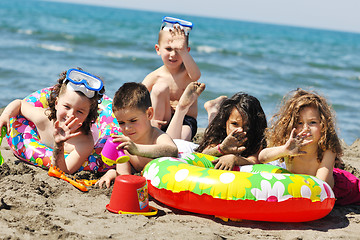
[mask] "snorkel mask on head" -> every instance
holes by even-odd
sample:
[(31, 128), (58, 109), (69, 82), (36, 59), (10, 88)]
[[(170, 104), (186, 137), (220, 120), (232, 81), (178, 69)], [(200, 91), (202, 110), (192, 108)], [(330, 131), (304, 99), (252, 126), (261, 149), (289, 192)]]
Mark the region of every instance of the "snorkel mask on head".
[(165, 16), (162, 20), (161, 30), (168, 31), (171, 29), (172, 31), (174, 28), (174, 26), (179, 26), (180, 28), (180, 29), (184, 30), (185, 35), (187, 35), (188, 36), (190, 31), (192, 30), (193, 24), (193, 23), (188, 21), (176, 18)]
[(73, 91), (79, 91), (83, 93), (86, 97), (91, 98), (95, 96), (95, 92), (97, 92), (101, 90), (103, 86), (103, 84), (102, 80), (95, 76), (89, 73), (76, 69), (69, 69), (66, 74), (66, 78), (69, 82), (67, 84), (67, 88)]

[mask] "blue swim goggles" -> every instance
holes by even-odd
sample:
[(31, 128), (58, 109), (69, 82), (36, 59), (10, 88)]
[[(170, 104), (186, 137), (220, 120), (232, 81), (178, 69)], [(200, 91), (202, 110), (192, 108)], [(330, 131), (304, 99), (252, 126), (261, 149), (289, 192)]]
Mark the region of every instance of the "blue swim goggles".
[(67, 85), (68, 88), (74, 91), (79, 91), (89, 98), (90, 98), (94, 97), (95, 93), (96, 92), (100, 91), (103, 87), (103, 83), (101, 79), (89, 73), (76, 69), (69, 69), (66, 75), (66, 79), (69, 81)]
[(192, 30), (193, 24), (192, 22), (180, 19), (167, 16), (164, 16), (162, 20), (161, 30), (166, 30), (173, 29), (175, 25), (180, 27), (180, 29), (183, 29), (185, 33), (185, 35), (188, 35), (191, 30)]

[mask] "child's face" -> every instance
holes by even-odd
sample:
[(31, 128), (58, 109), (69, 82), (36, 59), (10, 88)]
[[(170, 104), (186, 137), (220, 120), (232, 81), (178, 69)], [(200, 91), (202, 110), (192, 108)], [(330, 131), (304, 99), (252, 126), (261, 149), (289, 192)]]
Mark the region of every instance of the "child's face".
[(118, 122), (122, 132), (126, 136), (128, 136), (133, 142), (138, 143), (143, 142), (145, 134), (148, 134), (151, 127), (150, 121), (152, 117), (152, 108), (150, 108), (145, 112), (141, 110), (133, 108), (123, 108), (125, 109), (120, 109), (114, 112), (114, 114)]
[(234, 107), (226, 123), (226, 132), (228, 136), (234, 129), (239, 128), (243, 128), (243, 120), (241, 115), (237, 109), (235, 108)]
[(77, 118), (76, 123), (83, 123), (86, 119), (90, 111), (91, 102), (90, 101), (87, 97), (75, 92), (70, 90), (67, 90), (61, 94), (57, 99), (55, 104), (55, 108), (57, 111), (56, 115), (57, 119), (61, 122), (65, 122), (68, 118), (73, 116)]
[[(179, 50), (179, 42), (174, 40), (170, 32), (166, 31), (163, 31), (160, 39), (158, 44), (154, 45), (158, 55), (160, 55), (165, 66), (169, 68), (175, 68), (180, 66), (183, 62), (181, 57), (178, 52)], [(186, 45), (184, 49), (190, 50)]]
[(317, 109), (313, 107), (304, 107), (300, 112), (299, 120), (297, 124), (296, 125), (296, 132), (297, 134), (301, 132), (301, 131), (305, 129), (310, 133), (309, 140), (312, 139), (314, 143), (318, 142), (321, 136), (321, 122), (319, 113)]

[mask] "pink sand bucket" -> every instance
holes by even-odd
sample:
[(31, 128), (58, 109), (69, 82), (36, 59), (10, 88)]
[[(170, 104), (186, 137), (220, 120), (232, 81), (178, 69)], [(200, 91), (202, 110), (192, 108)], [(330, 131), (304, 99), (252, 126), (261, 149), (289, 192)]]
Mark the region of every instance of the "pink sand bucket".
[(103, 162), (110, 166), (114, 165), (112, 164), (123, 163), (129, 161), (130, 157), (126, 155), (125, 154), (123, 150), (124, 149), (117, 150), (116, 147), (121, 143), (119, 142), (113, 142), (113, 138), (111, 137), (109, 137), (106, 142), (103, 148), (101, 153)]
[(131, 175), (121, 175), (116, 177), (110, 200), (110, 203), (105, 207), (111, 212), (121, 214), (137, 214), (141, 215), (150, 216), (156, 215), (158, 210), (150, 206), (149, 207), (148, 193), (147, 182), (145, 178), (141, 176)]

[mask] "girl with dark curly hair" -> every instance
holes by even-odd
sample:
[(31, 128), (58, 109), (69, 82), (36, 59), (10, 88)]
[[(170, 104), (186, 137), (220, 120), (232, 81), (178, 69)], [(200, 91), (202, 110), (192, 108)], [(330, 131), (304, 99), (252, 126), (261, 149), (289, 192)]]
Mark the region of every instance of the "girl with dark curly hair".
[(209, 107), (205, 105), (209, 115), (209, 125), (205, 131), (203, 138), (198, 147), (195, 151), (214, 156), (220, 157), (213, 162), (216, 168), (226, 170), (231, 170), (235, 165), (258, 164), (258, 154), (265, 146), (264, 132), (267, 125), (266, 117), (260, 103), (257, 98), (245, 93), (239, 92), (234, 95), (230, 98), (219, 97), (217, 101), (221, 101), (220, 106), (216, 108), (216, 115), (211, 120), (211, 114), (215, 111), (209, 111)]

